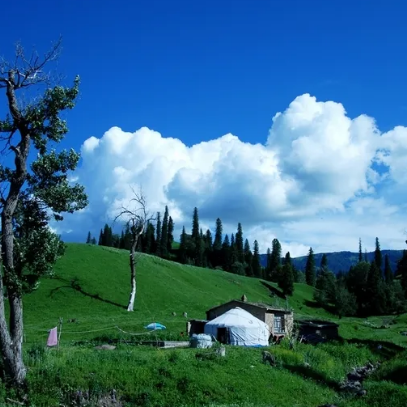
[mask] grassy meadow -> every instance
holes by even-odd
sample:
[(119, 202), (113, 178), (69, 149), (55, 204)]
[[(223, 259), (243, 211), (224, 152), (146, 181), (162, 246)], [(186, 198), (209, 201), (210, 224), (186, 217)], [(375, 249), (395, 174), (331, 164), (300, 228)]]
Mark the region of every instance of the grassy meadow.
[[(226, 301), (246, 295), (248, 300), (286, 306), (286, 302), (277, 296), (261, 281), (224, 272), (181, 265), (148, 255), (141, 255), (138, 267), (138, 291), (135, 311), (131, 314), (126, 311), (129, 289), (128, 253), (116, 249), (80, 244), (69, 244), (65, 256), (56, 264), (54, 277), (42, 279), (39, 289), (25, 297), (25, 352), (32, 406), (74, 406), (75, 396), (79, 390), (89, 393), (90, 406), (114, 388), (122, 406), (160, 406), (316, 406), (331, 403), (341, 406), (407, 406), (407, 337), (401, 335), (399, 331), (407, 331), (407, 315), (364, 319), (352, 318), (339, 319), (325, 310), (316, 307), (312, 300), (312, 289), (304, 284), (296, 284), (294, 294), (287, 304), (294, 310), (295, 318), (322, 318), (340, 323), (341, 341), (314, 346), (298, 344), (291, 350), (286, 341), (269, 349), (276, 356), (277, 366), (271, 367), (262, 363), (260, 349), (245, 349), (227, 346), (225, 358), (210, 357), (212, 350), (186, 349), (158, 349), (139, 345), (139, 340), (162, 338), (171, 340), (184, 339), (186, 320), (181, 313), (188, 312), (188, 318), (204, 318), (207, 309)], [(365, 383), (367, 395), (361, 398), (339, 392), (339, 385), (353, 367), (379, 360), (384, 363)], [(60, 316), (64, 321), (59, 349), (46, 349), (47, 330), (58, 325)], [(152, 322), (159, 322), (167, 326), (167, 331), (147, 333), (144, 326)], [(110, 343), (118, 345), (114, 351), (94, 350), (95, 344)], [(3, 388), (0, 397), (6, 397)], [(380, 328), (384, 324), (390, 328)]]

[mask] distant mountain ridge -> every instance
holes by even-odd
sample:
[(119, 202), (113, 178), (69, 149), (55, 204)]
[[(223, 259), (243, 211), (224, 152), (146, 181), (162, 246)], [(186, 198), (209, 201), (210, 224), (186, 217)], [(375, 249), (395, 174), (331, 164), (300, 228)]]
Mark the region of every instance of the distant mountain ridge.
[[(330, 270), (336, 274), (341, 271), (347, 272), (351, 266), (356, 264), (358, 261), (359, 254), (354, 252), (346, 251), (341, 252), (325, 253), (327, 257), (329, 270)], [(383, 268), (384, 266), (384, 260), (386, 253), (389, 257), (390, 263), (393, 272), (395, 272), (398, 262), (402, 256), (404, 250), (382, 250), (383, 262)], [(300, 256), (302, 257), (292, 258), (292, 262), (295, 267), (300, 270), (305, 270), (306, 260), (307, 262), (307, 256)], [(314, 254), (316, 268), (320, 267), (321, 259), (324, 253), (317, 253), (319, 254)], [(267, 254), (261, 254), (260, 257), (262, 266), (266, 266), (267, 262)], [(374, 259), (374, 252), (368, 252), (367, 257), (369, 262)]]

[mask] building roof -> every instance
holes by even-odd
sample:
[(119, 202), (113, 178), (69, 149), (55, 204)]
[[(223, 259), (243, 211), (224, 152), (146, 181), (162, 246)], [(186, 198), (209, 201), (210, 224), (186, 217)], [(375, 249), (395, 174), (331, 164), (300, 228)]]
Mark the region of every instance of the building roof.
[(212, 309), (210, 309), (206, 311), (209, 312), (217, 309), (228, 304), (234, 303), (241, 304), (248, 304), (255, 307), (263, 309), (266, 311), (276, 311), (286, 313), (291, 313), (292, 311), (262, 303), (258, 303), (245, 301), (237, 300), (232, 300), (227, 302), (211, 308)]
[(301, 326), (305, 326), (317, 328), (335, 328), (339, 327), (339, 325), (335, 323), (330, 321), (314, 320), (301, 320), (299, 321)]

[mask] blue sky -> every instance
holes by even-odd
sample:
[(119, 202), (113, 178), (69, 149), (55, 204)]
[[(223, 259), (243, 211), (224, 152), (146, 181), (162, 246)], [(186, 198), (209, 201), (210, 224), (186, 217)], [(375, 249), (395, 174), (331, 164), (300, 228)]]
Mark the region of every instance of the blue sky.
[[(266, 143), (273, 117), (278, 112), (284, 112), (296, 97), (308, 93), (321, 101), (332, 101), (342, 104), (351, 119), (363, 114), (373, 117), (381, 132), (386, 132), (398, 125), (407, 125), (407, 46), (406, 3), (401, 0), (350, 1), (296, 0), (275, 1), (271, 0), (143, 1), (33, 1), (22, 0), (2, 6), (2, 12), (16, 17), (3, 19), (0, 29), (3, 39), (1, 53), (9, 55), (16, 40), (20, 40), (28, 50), (32, 45), (41, 51), (47, 50), (51, 41), (63, 35), (63, 49), (58, 68), (69, 79), (80, 73), (82, 81), (80, 100), (75, 108), (68, 116), (70, 132), (63, 146), (79, 148), (91, 135), (99, 139), (114, 125), (128, 132), (134, 132), (144, 126), (161, 133), (164, 138), (173, 137), (190, 147), (231, 133), (247, 144)], [(281, 226), (281, 220), (273, 218), (271, 227), (275, 234), (280, 230), (289, 246), (294, 241)], [(167, 199), (176, 200), (174, 191), (185, 197), (185, 191), (166, 185)], [(376, 184), (373, 199), (380, 199), (381, 184)], [(318, 247), (318, 243), (297, 241), (298, 245)], [(217, 207), (213, 202), (206, 207), (209, 227), (210, 208)], [(249, 226), (253, 229), (264, 223), (261, 218)], [(190, 202), (191, 209), (200, 199)], [(353, 196), (361, 195), (357, 187)], [(342, 203), (348, 205), (347, 196)], [(236, 199), (242, 201), (240, 194)]]

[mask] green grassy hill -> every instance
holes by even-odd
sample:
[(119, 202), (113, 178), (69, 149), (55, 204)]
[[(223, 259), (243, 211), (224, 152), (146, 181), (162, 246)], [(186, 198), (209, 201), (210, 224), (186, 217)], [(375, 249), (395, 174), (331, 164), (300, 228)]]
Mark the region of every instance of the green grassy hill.
[[(263, 302), (283, 307), (287, 305), (294, 310), (296, 318), (310, 317), (328, 319), (339, 322), (335, 316), (320, 308), (316, 308), (312, 300), (312, 288), (304, 284), (295, 284), (295, 294), (287, 302), (275, 295), (261, 280), (244, 277), (221, 271), (198, 268), (164, 260), (151, 255), (141, 255), (137, 269), (137, 294), (135, 311), (131, 313), (125, 311), (130, 290), (128, 256), (126, 251), (105, 247), (81, 244), (68, 244), (65, 256), (56, 265), (54, 278), (42, 278), (39, 289), (25, 297), (25, 314), (26, 342), (35, 342), (45, 335), (49, 328), (57, 325), (60, 316), (64, 321), (62, 342), (91, 338), (120, 332), (116, 327), (135, 333), (146, 333), (144, 326), (152, 322), (160, 322), (169, 329), (163, 334), (174, 337), (185, 331), (186, 320), (181, 314), (186, 311), (189, 318), (205, 318), (205, 310), (232, 299), (239, 299), (244, 293), (249, 301)], [(357, 318), (343, 318), (340, 322), (342, 335), (346, 338), (362, 331), (364, 337), (387, 337), (389, 330), (373, 331)], [(392, 330), (407, 328), (404, 318), (398, 318)], [(407, 342), (407, 338), (399, 336), (397, 343)], [(276, 284), (270, 284), (276, 289)], [(349, 329), (356, 331), (350, 333)]]
[[(75, 339), (73, 331), (82, 331), (77, 338), (94, 336), (90, 330), (103, 333), (116, 325), (125, 330), (144, 332), (143, 326), (151, 322), (159, 322), (167, 326), (168, 332), (176, 335), (185, 330), (185, 319), (181, 314), (186, 311), (189, 318), (205, 318), (205, 310), (232, 299), (238, 299), (244, 294), (252, 301), (264, 302), (285, 307), (287, 302), (274, 295), (260, 280), (234, 275), (223, 271), (203, 269), (164, 260), (154, 256), (141, 255), (137, 270), (137, 282), (138, 288), (135, 311), (129, 314), (126, 309), (129, 293), (129, 276), (128, 253), (117, 249), (81, 244), (68, 244), (66, 254), (55, 266), (55, 277), (42, 279), (38, 290), (25, 297), (25, 310), (26, 340), (31, 342), (37, 340), (38, 335), (57, 324), (60, 316), (65, 320), (62, 341)], [(304, 302), (312, 300), (312, 290), (307, 285), (297, 284), (295, 295), (287, 304), (301, 315), (318, 315), (322, 317), (330, 316), (324, 310), (308, 308)], [(66, 322), (75, 319), (75, 324)]]
[[(261, 281), (215, 270), (202, 269), (178, 264), (147, 255), (141, 255), (138, 267), (138, 292), (135, 311), (131, 313), (126, 311), (129, 289), (128, 253), (120, 250), (81, 244), (69, 244), (65, 255), (56, 265), (54, 278), (42, 278), (39, 289), (25, 297), (25, 354), (33, 403), (37, 406), (71, 405), (77, 390), (88, 391), (95, 403), (114, 388), (126, 406), (261, 406), (316, 406), (330, 402), (339, 406), (372, 407), (381, 405), (404, 406), (407, 399), (406, 358), (407, 337), (400, 335), (400, 331), (407, 330), (407, 319), (405, 315), (391, 318), (391, 328), (378, 330), (383, 318), (369, 318), (373, 325), (356, 318), (344, 318), (340, 320), (326, 311), (316, 307), (312, 300), (312, 288), (302, 284), (296, 284), (295, 293), (287, 304), (294, 309), (295, 318), (311, 317), (333, 320), (340, 323), (340, 334), (346, 341), (316, 346), (299, 344), (291, 350), (287, 342), (269, 349), (277, 358), (277, 367), (272, 368), (261, 363), (261, 350), (227, 347), (227, 358), (212, 358), (210, 351), (191, 349), (163, 350), (137, 345), (137, 340), (149, 336), (143, 327), (150, 322), (159, 322), (168, 326), (166, 331), (149, 334), (152, 339), (162, 335), (169, 339), (180, 339), (180, 333), (185, 331), (186, 320), (181, 313), (188, 312), (188, 318), (204, 318), (207, 309), (223, 302), (246, 295), (250, 301), (259, 301), (282, 306), (287, 305)], [(339, 383), (354, 366), (380, 359), (387, 360), (380, 372), (366, 382), (367, 397), (360, 399), (339, 393)], [(58, 324), (59, 316), (64, 320), (60, 348), (44, 351), (48, 330)], [(93, 350), (94, 343), (120, 339), (114, 352)], [(207, 355), (208, 359), (196, 357), (203, 353)], [(0, 388), (0, 400), (4, 393)]]

